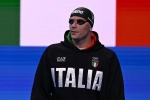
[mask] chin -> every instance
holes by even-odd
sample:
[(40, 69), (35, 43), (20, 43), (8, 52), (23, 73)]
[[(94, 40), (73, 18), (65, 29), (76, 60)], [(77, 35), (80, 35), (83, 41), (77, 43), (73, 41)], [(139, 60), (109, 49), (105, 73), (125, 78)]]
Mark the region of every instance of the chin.
[(73, 40), (78, 40), (78, 37), (73, 37), (75, 36), (71, 37)]
[(78, 40), (78, 38), (73, 38), (75, 37), (71, 38), (74, 40)]
[(78, 39), (78, 37), (74, 35), (71, 35), (71, 38), (74, 39)]

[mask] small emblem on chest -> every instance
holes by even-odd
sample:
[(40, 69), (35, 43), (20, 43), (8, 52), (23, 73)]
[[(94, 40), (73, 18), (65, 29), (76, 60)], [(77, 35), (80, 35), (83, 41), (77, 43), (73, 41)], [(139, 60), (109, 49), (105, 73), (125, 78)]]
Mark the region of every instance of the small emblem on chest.
[(99, 57), (92, 57), (92, 65), (93, 67), (97, 67), (99, 64)]

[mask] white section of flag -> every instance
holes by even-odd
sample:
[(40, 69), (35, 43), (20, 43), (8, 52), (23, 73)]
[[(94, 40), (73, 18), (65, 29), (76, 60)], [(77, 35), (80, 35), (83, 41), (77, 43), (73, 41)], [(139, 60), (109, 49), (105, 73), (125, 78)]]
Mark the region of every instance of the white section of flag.
[(95, 21), (94, 25), (93, 30), (99, 33), (99, 38), (102, 44), (106, 46), (115, 46), (116, 44), (116, 0), (66, 0), (21, 0), (21, 21), (20, 26), (21, 24), (20, 35), (20, 45), (23, 46), (47, 46), (51, 44), (61, 42), (64, 38), (64, 32), (69, 29), (68, 19), (69, 19), (71, 13), (75, 8), (80, 7), (86, 7), (88, 8), (94, 13), (95, 17)]
[(97, 63), (95, 61), (93, 66), (96, 67), (97, 67)]

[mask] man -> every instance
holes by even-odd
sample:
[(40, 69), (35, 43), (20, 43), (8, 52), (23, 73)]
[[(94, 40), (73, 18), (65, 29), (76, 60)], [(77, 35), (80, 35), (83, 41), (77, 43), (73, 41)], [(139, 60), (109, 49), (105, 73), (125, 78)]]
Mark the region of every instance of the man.
[(69, 20), (69, 26), (70, 30), (65, 31), (64, 40), (60, 43), (51, 45), (47, 47), (42, 56), (37, 69), (32, 90), (31, 96), (31, 100), (125, 100), (124, 93), (124, 87), (122, 74), (120, 65), (117, 57), (115, 53), (111, 50), (105, 47), (99, 42), (98, 35), (95, 31), (92, 30), (94, 23), (94, 16), (92, 12), (88, 9), (83, 7), (79, 7), (74, 10), (71, 14)]

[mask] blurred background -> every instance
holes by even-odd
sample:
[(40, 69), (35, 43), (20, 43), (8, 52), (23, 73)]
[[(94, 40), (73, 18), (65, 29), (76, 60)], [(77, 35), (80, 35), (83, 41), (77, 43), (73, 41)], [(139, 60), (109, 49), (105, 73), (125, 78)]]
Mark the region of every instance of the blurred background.
[(48, 45), (62, 41), (64, 37), (64, 32), (69, 29), (68, 24), (68, 20), (72, 11), (78, 7), (86, 7), (92, 10), (95, 16), (95, 20), (93, 30), (99, 33), (99, 38), (102, 44), (111, 49), (115, 51), (120, 61), (124, 79), (126, 100), (150, 100), (150, 48), (150, 0), (94, 0), (90, 1), (84, 0), (44, 0), (0, 0), (0, 100), (29, 100), (34, 77), (37, 66), (41, 56), (43, 52)]

